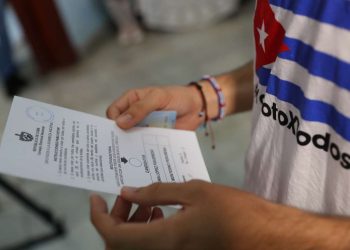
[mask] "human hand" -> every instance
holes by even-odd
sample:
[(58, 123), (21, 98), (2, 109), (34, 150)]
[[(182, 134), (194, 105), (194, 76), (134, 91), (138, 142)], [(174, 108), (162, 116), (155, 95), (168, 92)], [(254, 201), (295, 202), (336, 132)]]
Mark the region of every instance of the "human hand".
[(170, 86), (166, 87), (152, 87), (129, 90), (111, 104), (107, 110), (107, 117), (110, 119), (116, 120), (118, 126), (124, 129), (128, 129), (134, 126), (145, 118), (150, 112), (160, 110), (172, 110), (177, 111), (177, 118), (175, 128), (187, 130), (195, 130), (204, 121), (204, 117), (200, 117), (199, 114), (202, 108), (202, 100), (200, 94), (196, 88), (192, 86)]
[[(121, 194), (122, 198), (118, 198), (109, 214), (106, 203), (99, 197), (91, 197), (91, 216), (92, 222), (105, 241), (107, 250), (124, 250), (129, 249), (145, 250), (149, 249), (156, 250), (187, 250), (198, 249), (203, 250), (208, 249), (262, 249), (260, 243), (264, 240), (265, 234), (272, 216), (276, 214), (275, 205), (250, 194), (232, 188), (211, 184), (201, 181), (193, 181), (183, 184), (153, 184), (147, 187), (135, 189), (124, 188)], [(148, 208), (159, 205), (172, 205), (179, 204), (184, 207), (174, 215), (165, 219), (157, 207), (152, 217), (150, 210), (141, 216), (136, 222), (126, 221), (129, 215), (131, 202), (139, 204), (143, 208)], [(144, 223), (150, 219), (150, 223)]]

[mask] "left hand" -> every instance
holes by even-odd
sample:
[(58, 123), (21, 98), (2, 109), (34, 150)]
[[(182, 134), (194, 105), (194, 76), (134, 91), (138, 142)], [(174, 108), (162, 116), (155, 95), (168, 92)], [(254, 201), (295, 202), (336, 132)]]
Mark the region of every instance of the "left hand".
[[(131, 249), (144, 250), (148, 249), (157, 250), (175, 250), (198, 249), (203, 250), (208, 249), (255, 249), (262, 246), (261, 242), (268, 230), (268, 225), (276, 214), (276, 205), (252, 195), (233, 188), (212, 184), (201, 181), (192, 181), (182, 184), (153, 184), (147, 187), (134, 189), (125, 187), (110, 213), (104, 200), (95, 195), (91, 199), (91, 218), (92, 222), (105, 241), (107, 250), (118, 250)], [(179, 204), (184, 207), (174, 215), (164, 219), (160, 209), (155, 207), (151, 213), (151, 207), (159, 205), (174, 205)], [(139, 203), (139, 208), (133, 216), (128, 221), (131, 203)]]

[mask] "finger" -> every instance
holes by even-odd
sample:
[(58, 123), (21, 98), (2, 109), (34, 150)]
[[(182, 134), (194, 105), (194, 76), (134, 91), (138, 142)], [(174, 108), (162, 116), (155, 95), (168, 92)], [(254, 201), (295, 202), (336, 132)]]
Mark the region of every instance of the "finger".
[(107, 238), (111, 230), (115, 224), (114, 220), (113, 219), (108, 213), (108, 209), (107, 204), (100, 196), (93, 194), (90, 198), (90, 213), (91, 221), (92, 223), (103, 238)]
[[(156, 221), (150, 224), (140, 223), (124, 223), (116, 225), (113, 218), (109, 215), (106, 202), (100, 197), (96, 195), (90, 197), (91, 207), (91, 220), (97, 230), (104, 239), (107, 245), (107, 249), (116, 247), (122, 249), (127, 248), (140, 249), (146, 246), (150, 249), (164, 249), (169, 244), (170, 234), (164, 224), (161, 220)], [(162, 240), (158, 240), (160, 236)]]
[(136, 102), (139, 101), (142, 96), (142, 94), (140, 97), (140, 91), (139, 91), (135, 89), (134, 90), (130, 90), (126, 92), (112, 103), (108, 108), (106, 112), (106, 114), (109, 119), (113, 119), (115, 120), (119, 115), (127, 110), (130, 106), (131, 105)]
[(126, 222), (129, 216), (130, 211), (132, 206), (132, 203), (123, 199), (121, 196), (118, 196), (114, 205), (110, 213), (112, 218), (118, 223)]
[(147, 206), (168, 205), (188, 205), (192, 199), (193, 193), (189, 185), (185, 183), (181, 184), (171, 183), (154, 183), (154, 184), (141, 188), (137, 188), (123, 187), (121, 191), (121, 196), (125, 199), (138, 204)]
[(157, 207), (154, 207), (152, 211), (152, 214), (150, 218), (150, 221), (154, 221), (159, 219), (163, 219), (164, 217), (163, 210), (162, 212), (161, 208)]
[(133, 104), (122, 114), (117, 118), (117, 125), (123, 129), (127, 129), (132, 127), (144, 119), (147, 115), (153, 111), (158, 110), (164, 109), (168, 102), (166, 95), (161, 91), (157, 89), (152, 89), (141, 99)]
[(131, 217), (129, 220), (129, 222), (148, 222), (149, 218), (151, 217), (152, 211), (151, 207), (145, 206), (139, 206), (135, 212)]

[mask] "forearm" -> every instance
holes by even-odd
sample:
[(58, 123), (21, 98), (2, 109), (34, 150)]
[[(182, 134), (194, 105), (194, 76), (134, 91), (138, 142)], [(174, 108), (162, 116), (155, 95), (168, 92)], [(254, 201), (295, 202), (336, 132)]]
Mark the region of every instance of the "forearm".
[[(215, 76), (215, 78), (221, 87), (225, 97), (226, 106), (225, 107), (225, 116), (249, 110), (251, 109), (253, 101), (253, 63), (249, 61), (249, 63), (239, 68), (227, 73)], [(218, 114), (218, 102), (216, 94), (213, 89), (207, 81), (201, 81), (207, 102), (208, 110), (208, 114), (209, 118), (215, 118)]]
[(264, 246), (260, 249), (268, 249), (274, 250), (281, 249), (316, 250), (320, 249), (325, 250), (341, 250), (350, 249), (350, 219), (337, 217), (323, 216), (304, 212), (300, 210), (279, 205), (275, 205), (279, 208), (271, 216), (265, 228), (260, 229), (262, 233), (260, 237), (262, 237), (259, 241), (264, 242), (259, 246)]

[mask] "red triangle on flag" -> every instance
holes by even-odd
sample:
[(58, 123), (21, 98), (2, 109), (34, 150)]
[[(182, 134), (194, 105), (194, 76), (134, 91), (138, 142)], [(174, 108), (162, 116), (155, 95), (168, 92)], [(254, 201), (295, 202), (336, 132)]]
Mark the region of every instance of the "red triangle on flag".
[(290, 50), (286, 44), (283, 43), (285, 35), (285, 30), (281, 24), (277, 20), (268, 0), (258, 0), (255, 14), (254, 23), (254, 30), (256, 53), (256, 69), (268, 64), (275, 62), (276, 59), (279, 53)]

